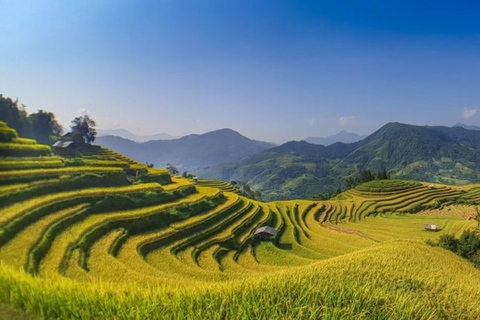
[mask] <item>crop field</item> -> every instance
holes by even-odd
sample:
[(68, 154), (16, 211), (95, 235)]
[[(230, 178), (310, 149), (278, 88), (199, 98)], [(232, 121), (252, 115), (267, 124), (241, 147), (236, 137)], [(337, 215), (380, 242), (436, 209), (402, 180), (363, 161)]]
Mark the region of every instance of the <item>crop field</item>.
[[(4, 304), (28, 318), (95, 319), (196, 319), (201, 318), (228, 319), (232, 318), (331, 319), (342, 318), (419, 319), (456, 318), (476, 319), (480, 311), (480, 271), (450, 252), (426, 245), (424, 240), (436, 240), (441, 234), (452, 234), (458, 237), (465, 231), (478, 228), (479, 186), (463, 188), (395, 180), (370, 183), (345, 192), (333, 200), (321, 201), (296, 200), (264, 203), (239, 195), (237, 189), (221, 181), (199, 180), (196, 185), (187, 179), (169, 176), (166, 170), (151, 169), (106, 149), (93, 146), (75, 160), (52, 156), (0, 158), (0, 310)], [(269, 241), (261, 241), (254, 233), (262, 226), (272, 226), (278, 233)], [(439, 225), (439, 232), (424, 232), (424, 223)], [(6, 137), (19, 138), (0, 125)]]
[(232, 185), (226, 182), (218, 180), (207, 180), (199, 179), (197, 185), (200, 186), (204, 186), (217, 188), (223, 191), (229, 192), (233, 192), (238, 193), (239, 189)]

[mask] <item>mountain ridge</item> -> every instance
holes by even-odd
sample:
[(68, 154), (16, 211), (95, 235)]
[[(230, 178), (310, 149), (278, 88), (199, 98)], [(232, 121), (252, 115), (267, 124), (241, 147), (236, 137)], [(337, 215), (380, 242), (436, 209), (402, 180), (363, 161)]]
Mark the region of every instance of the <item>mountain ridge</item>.
[(452, 127), (461, 127), (468, 130), (480, 130), (480, 126), (472, 125), (467, 125), (463, 123), (459, 123), (461, 122), (457, 123)]
[(96, 143), (120, 153), (143, 163), (151, 163), (158, 167), (166, 167), (168, 163), (172, 164), (181, 170), (188, 170), (231, 162), (238, 161), (250, 155), (258, 153), (275, 146), (269, 143), (250, 139), (231, 129), (226, 128), (208, 132), (204, 134), (191, 134), (177, 139), (165, 140), (157, 140), (142, 142), (135, 142), (131, 140), (113, 136), (97, 137)]
[(385, 125), (361, 141), (348, 144), (336, 143), (329, 146), (314, 145), (304, 141), (292, 141), (251, 156), (242, 161), (196, 171), (199, 176), (215, 179), (248, 181), (255, 188), (264, 192), (268, 200), (312, 197), (316, 194), (334, 192), (338, 189), (346, 189), (349, 180), (360, 174), (364, 170), (370, 170), (374, 173), (385, 170), (394, 178), (456, 184), (463, 184), (480, 182), (480, 165), (476, 159), (480, 159), (480, 132), (457, 127), (452, 128), (440, 126), (417, 126), (392, 122)]
[(118, 128), (120, 129), (97, 129), (97, 137), (112, 136), (116, 136), (137, 142), (144, 142), (152, 140), (170, 140), (180, 138), (178, 137), (172, 136), (166, 133), (159, 133), (151, 135), (142, 136), (136, 135), (126, 129)]
[(358, 134), (345, 131), (347, 130), (342, 130), (336, 134), (327, 136), (328, 137), (314, 137), (314, 136), (303, 139), (303, 141), (309, 142), (309, 143), (327, 146), (338, 142), (347, 143), (351, 143), (359, 141), (367, 137), (367, 136), (358, 135)]

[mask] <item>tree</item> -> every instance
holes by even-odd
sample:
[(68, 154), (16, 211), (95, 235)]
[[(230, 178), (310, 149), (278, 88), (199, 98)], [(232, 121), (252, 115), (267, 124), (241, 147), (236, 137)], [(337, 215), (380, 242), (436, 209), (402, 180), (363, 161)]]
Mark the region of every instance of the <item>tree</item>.
[(12, 128), (16, 129), (19, 136), (24, 137), (33, 138), (30, 122), (28, 118), (25, 105), (18, 106), (18, 100), (13, 100), (0, 94), (0, 120), (5, 122)]
[(260, 191), (256, 191), (252, 189), (250, 185), (246, 182), (242, 181), (233, 181), (230, 183), (234, 186), (238, 186), (241, 195), (255, 200), (261, 200), (262, 196), (262, 194)]
[(94, 142), (97, 133), (95, 127), (96, 125), (94, 120), (89, 117), (89, 115), (82, 115), (84, 116), (77, 117), (72, 121), (70, 126), (72, 134), (72, 140), (78, 143), (85, 143), (89, 144)]
[(51, 112), (47, 112), (40, 110), (36, 113), (30, 114), (28, 117), (30, 121), (32, 126), (33, 134), (38, 143), (45, 144), (51, 144), (52, 140), (56, 137), (60, 136), (63, 130), (63, 129), (55, 119), (55, 115)]
[(167, 163), (166, 169), (170, 172), (171, 175), (178, 175), (179, 173), (178, 169), (170, 163)]

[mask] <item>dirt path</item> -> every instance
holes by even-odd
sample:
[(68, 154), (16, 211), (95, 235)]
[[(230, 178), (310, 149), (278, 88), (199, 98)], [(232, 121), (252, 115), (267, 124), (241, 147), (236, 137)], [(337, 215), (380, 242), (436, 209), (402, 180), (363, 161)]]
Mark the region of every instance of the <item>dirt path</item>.
[(330, 224), (325, 223), (321, 223), (320, 225), (325, 228), (330, 230), (346, 234), (351, 235), (356, 235), (367, 240), (368, 240), (378, 243), (380, 242), (370, 237), (359, 231), (347, 229), (343, 229)]
[(427, 215), (448, 216), (454, 216), (461, 217), (465, 219), (474, 219), (480, 212), (480, 206), (464, 205), (451, 205), (441, 209), (424, 210), (416, 214), (421, 215)]

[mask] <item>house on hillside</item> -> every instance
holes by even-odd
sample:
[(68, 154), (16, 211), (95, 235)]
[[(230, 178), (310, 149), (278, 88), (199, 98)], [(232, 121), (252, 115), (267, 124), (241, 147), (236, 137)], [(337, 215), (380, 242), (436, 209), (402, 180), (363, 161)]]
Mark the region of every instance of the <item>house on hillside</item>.
[(440, 231), (440, 230), (436, 224), (425, 224), (424, 227), (425, 230), (428, 231), (435, 232)]
[(277, 230), (274, 228), (269, 226), (259, 227), (255, 232), (254, 237), (260, 240), (269, 240), (277, 235)]
[(57, 155), (64, 157), (75, 157), (76, 151), (76, 147), (74, 142), (72, 141), (56, 141), (52, 146), (52, 151)]

